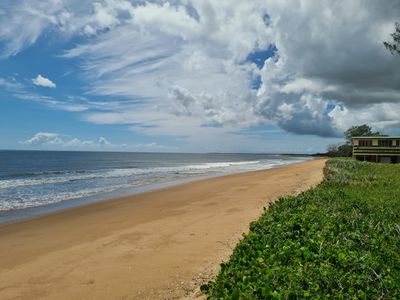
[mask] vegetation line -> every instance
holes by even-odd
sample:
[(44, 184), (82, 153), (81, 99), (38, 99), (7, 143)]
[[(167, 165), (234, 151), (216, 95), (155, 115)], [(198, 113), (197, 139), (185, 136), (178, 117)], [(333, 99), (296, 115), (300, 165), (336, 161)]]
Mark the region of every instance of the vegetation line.
[(285, 197), (270, 206), (259, 219), (251, 224), (250, 231), (235, 248), (229, 262), (221, 264), (221, 271), (214, 281), (201, 287), (209, 299), (400, 299), (400, 165), (376, 164), (336, 158), (328, 161), (324, 169), (325, 180), (316, 187), (296, 196)]

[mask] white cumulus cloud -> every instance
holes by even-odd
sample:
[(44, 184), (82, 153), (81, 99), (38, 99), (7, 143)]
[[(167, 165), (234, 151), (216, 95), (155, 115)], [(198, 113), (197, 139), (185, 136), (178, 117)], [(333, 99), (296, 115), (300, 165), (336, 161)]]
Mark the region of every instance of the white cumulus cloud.
[[(330, 113), (331, 107), (343, 107), (355, 114), (361, 109), (371, 110), (367, 117), (357, 119), (375, 126), (382, 124), (372, 105), (400, 101), (400, 89), (398, 85), (400, 61), (385, 50), (381, 42), (389, 35), (400, 9), (397, 1), (388, 1), (380, 5), (372, 1), (340, 1), (339, 5), (326, 1), (304, 0), (299, 2), (300, 11), (288, 1), (228, 1), (154, 2), (148, 1), (131, 5), (128, 12), (132, 22), (118, 24), (111, 30), (66, 52), (65, 58), (81, 58), (82, 68), (89, 81), (89, 93), (94, 95), (119, 96), (135, 99), (145, 99), (140, 106), (126, 106), (126, 109), (107, 112), (90, 112), (86, 118), (100, 123), (141, 124), (153, 125), (148, 130), (150, 134), (181, 134), (184, 129), (175, 127), (176, 122), (184, 123), (196, 133), (203, 132), (207, 135), (218, 135), (259, 124), (276, 124), (290, 132), (323, 136), (337, 136), (344, 130), (342, 118), (349, 118), (348, 114)], [(259, 66), (246, 58), (251, 54), (256, 54), (275, 46), (276, 54)], [(227, 130), (216, 129), (214, 125), (223, 126)], [(252, 86), (257, 79), (260, 86)], [(114, 121), (110, 122), (111, 114)]]
[(105, 138), (104, 137), (100, 137), (98, 140), (98, 144), (103, 145), (110, 145), (110, 142)]
[(63, 144), (63, 141), (58, 133), (44, 132), (39, 132), (35, 134), (35, 135), (28, 139), (20, 142), (21, 144), (32, 145), (58, 145)]
[(55, 88), (56, 86), (56, 84), (49, 79), (44, 77), (43, 76), (39, 74), (36, 78), (32, 79), (32, 81), (35, 85), (45, 87), (51, 88)]

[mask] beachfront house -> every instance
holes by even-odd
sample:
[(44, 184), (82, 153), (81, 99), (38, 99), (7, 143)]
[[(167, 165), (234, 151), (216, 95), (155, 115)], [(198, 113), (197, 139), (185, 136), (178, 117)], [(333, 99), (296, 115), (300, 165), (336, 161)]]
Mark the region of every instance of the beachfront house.
[(400, 163), (400, 136), (360, 136), (358, 137), (352, 137), (353, 154), (352, 154), (354, 159), (365, 161), (387, 163)]

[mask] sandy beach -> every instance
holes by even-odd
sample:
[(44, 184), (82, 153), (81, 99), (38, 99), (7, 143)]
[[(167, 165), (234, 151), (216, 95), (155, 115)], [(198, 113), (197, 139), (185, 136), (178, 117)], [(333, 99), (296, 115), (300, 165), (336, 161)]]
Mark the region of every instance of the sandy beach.
[(320, 182), (323, 177), (324, 158), (273, 169), (239, 174), (203, 180), (141, 194), (83, 206), (12, 224), (0, 225), (0, 299), (159, 299), (192, 298), (199, 296), (198, 285), (208, 281), (218, 271), (219, 263), (228, 258), (234, 246), (248, 227), (249, 223), (261, 214), (264, 206), (282, 196), (300, 192)]

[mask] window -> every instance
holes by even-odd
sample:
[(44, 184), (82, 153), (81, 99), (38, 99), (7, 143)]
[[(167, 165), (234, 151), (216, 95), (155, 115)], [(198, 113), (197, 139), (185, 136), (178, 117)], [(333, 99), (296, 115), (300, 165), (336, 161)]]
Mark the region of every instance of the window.
[(378, 143), (379, 146), (382, 147), (391, 147), (392, 145), (392, 140), (379, 140)]
[(400, 147), (400, 140), (396, 140), (396, 146), (399, 147)]
[(359, 146), (364, 147), (371, 147), (372, 145), (372, 140), (359, 140)]

